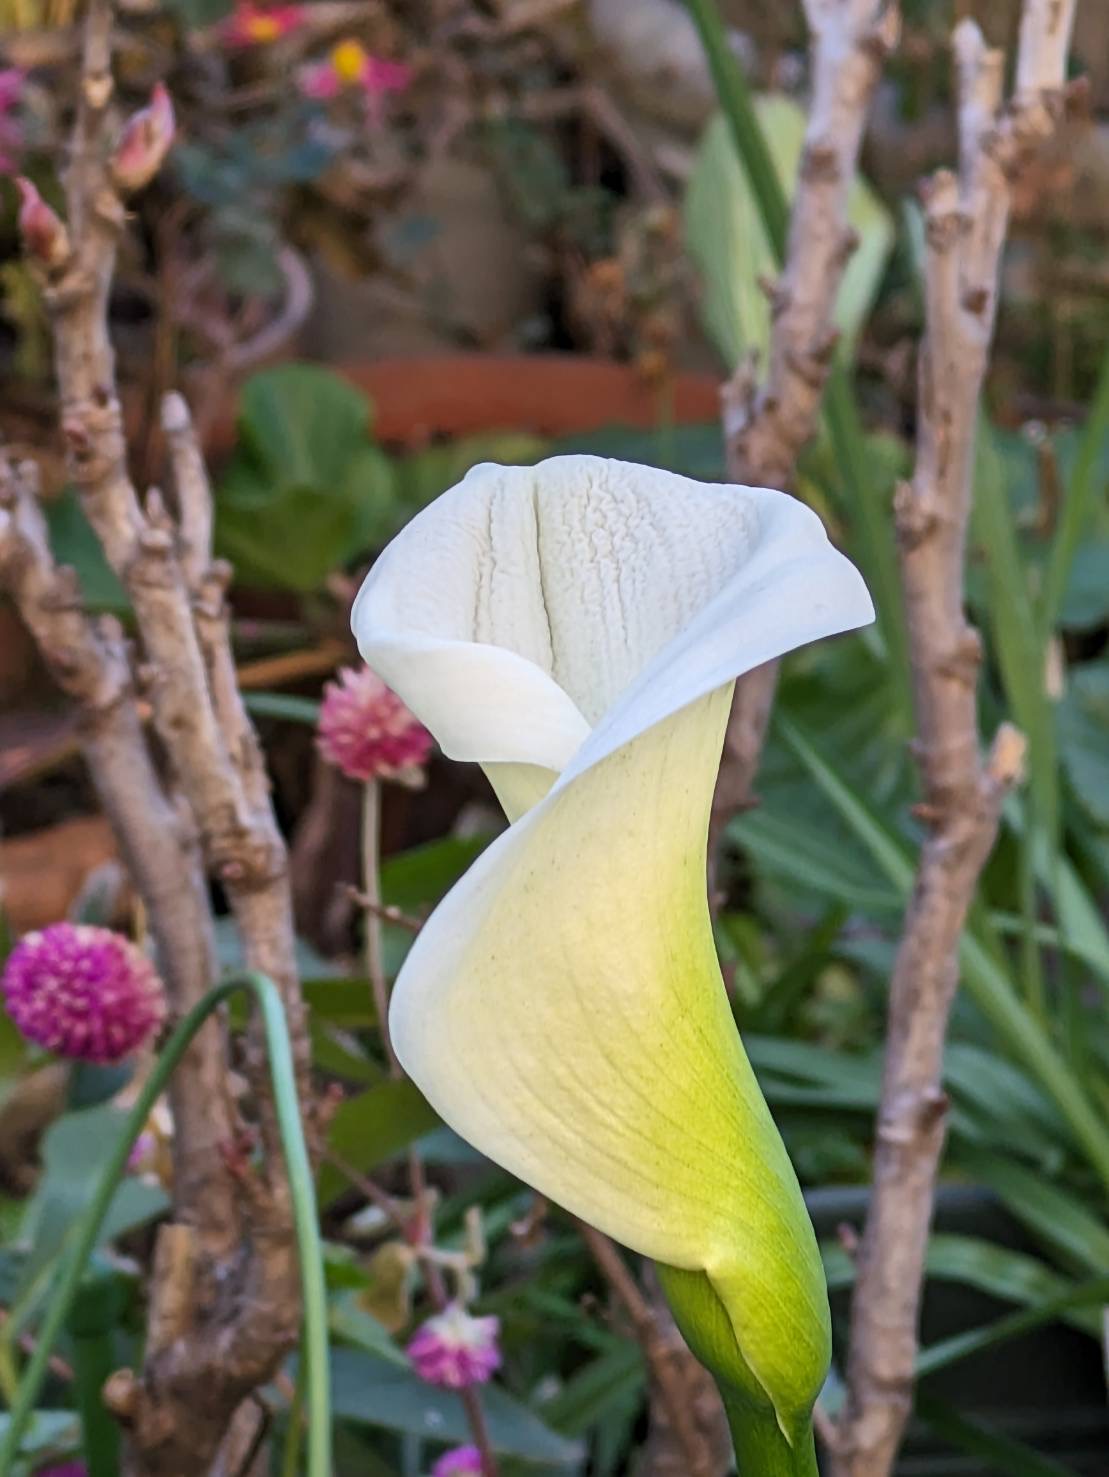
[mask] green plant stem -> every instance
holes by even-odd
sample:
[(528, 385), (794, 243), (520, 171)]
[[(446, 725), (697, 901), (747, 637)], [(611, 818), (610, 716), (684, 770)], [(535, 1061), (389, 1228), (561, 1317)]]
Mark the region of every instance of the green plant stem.
[(403, 1074), (391, 1043), (388, 1020), (389, 992), (384, 959), (381, 914), (382, 903), (380, 877), (381, 788), (378, 780), (370, 779), (363, 786), (361, 845), (364, 963), (371, 987), (374, 1008), (379, 1032), (389, 1065), (390, 1075), (398, 1080)]
[(726, 30), (714, 0), (686, 0), (686, 7), (699, 33), (713, 79), (718, 101), (726, 119), (739, 156), (745, 168), (759, 208), (767, 238), (779, 266), (784, 264), (789, 226), (789, 203), (761, 129), (747, 82), (728, 41)]
[(737, 1477), (819, 1477), (813, 1432), (810, 1426), (803, 1441), (793, 1448), (788, 1444), (771, 1411), (759, 1410), (721, 1383), (719, 1387), (728, 1421), (736, 1456)]
[(303, 1356), (298, 1360), (296, 1379), (292, 1401), (289, 1410), (282, 1456), (281, 1477), (297, 1477), (299, 1469), (303, 1419), (306, 1361)]
[(210, 990), (176, 1027), (129, 1112), (123, 1130), (100, 1176), (94, 1195), (79, 1222), (38, 1333), (35, 1349), (24, 1371), (0, 1448), (0, 1477), (10, 1477), (25, 1431), (33, 1413), (54, 1346), (65, 1322), (131, 1150), (154, 1105), (191, 1042), (208, 1017), (231, 996), (244, 989), (252, 992), (260, 1009), (267, 1045), (276, 1111), (291, 1194), (298, 1245), (304, 1308), (304, 1345), (308, 1357), (307, 1404), (309, 1415), (307, 1477), (331, 1477), (330, 1412), (326, 1295), (312, 1172), (301, 1124), (291, 1046), (281, 998), (275, 983), (257, 972), (244, 972)]

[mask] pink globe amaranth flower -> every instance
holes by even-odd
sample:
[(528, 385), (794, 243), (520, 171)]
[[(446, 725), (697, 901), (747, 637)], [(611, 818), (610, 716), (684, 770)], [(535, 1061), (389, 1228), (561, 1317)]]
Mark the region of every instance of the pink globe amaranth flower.
[(377, 778), (394, 779), (407, 783), (416, 781), (432, 747), (432, 737), (400, 699), (370, 668), (343, 668), (338, 675), (338, 681), (326, 684), (318, 725), (317, 744), (322, 757), (352, 779), (365, 783)]
[(447, 1451), (436, 1461), (432, 1469), (431, 1477), (462, 1477), (462, 1474), (481, 1474), (483, 1470), (481, 1453), (477, 1447), (472, 1445), (465, 1445)]
[(430, 1384), (452, 1389), (487, 1383), (502, 1362), (498, 1342), (499, 1320), (496, 1316), (474, 1317), (457, 1301), (424, 1323), (409, 1343), (406, 1351), (417, 1375)]
[(100, 1063), (114, 1062), (134, 1052), (162, 1026), (166, 1011), (163, 987), (157, 972), (142, 951), (122, 936), (106, 928), (62, 922), (24, 936), (9, 955), (0, 983), (8, 1014), (22, 1035), (60, 1056)]

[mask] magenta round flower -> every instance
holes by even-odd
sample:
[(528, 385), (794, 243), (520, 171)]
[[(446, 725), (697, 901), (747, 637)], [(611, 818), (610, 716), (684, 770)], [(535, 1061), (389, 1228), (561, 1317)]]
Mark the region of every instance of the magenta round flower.
[(343, 668), (336, 681), (325, 685), (316, 741), (324, 760), (340, 769), (347, 777), (364, 783), (379, 778), (413, 782), (427, 758), (432, 745), (432, 737), (391, 689), (370, 668)]
[(132, 1053), (156, 1032), (165, 1019), (166, 1007), (162, 982), (150, 961), (132, 942), (107, 928), (61, 922), (24, 936), (9, 955), (0, 983), (9, 1016), (24, 1036), (60, 1056), (100, 1063), (114, 1062)]
[(435, 1463), (432, 1469), (431, 1477), (463, 1477), (463, 1474), (481, 1474), (483, 1470), (481, 1454), (475, 1445), (466, 1445), (446, 1451)]
[(457, 1301), (441, 1313), (426, 1321), (408, 1344), (407, 1353), (417, 1374), (428, 1383), (451, 1389), (459, 1389), (487, 1382), (502, 1362), (498, 1342), (499, 1320), (496, 1316), (474, 1317)]

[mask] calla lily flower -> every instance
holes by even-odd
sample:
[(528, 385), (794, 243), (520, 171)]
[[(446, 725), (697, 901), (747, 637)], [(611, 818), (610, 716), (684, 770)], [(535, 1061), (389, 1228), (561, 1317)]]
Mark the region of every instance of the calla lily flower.
[(680, 1325), (725, 1389), (746, 1471), (809, 1472), (812, 1466), (811, 1408), (827, 1370), (830, 1343), (826, 1289), (816, 1243), (795, 1175), (743, 1050), (718, 968), (706, 898), (705, 860), (708, 816), (735, 677), (804, 643), (870, 622), (873, 608), (857, 570), (831, 546), (816, 515), (786, 494), (766, 489), (702, 484), (674, 474), (591, 456), (560, 456), (532, 468), (480, 466), (415, 518), (381, 555), (362, 588), (351, 618), (363, 657), (429, 728), (448, 756), (482, 764), (511, 822), (431, 915), (409, 954), (394, 989), (389, 1026), (398, 1059), (443, 1118), (486, 1155), (566, 1208), (657, 1263)]

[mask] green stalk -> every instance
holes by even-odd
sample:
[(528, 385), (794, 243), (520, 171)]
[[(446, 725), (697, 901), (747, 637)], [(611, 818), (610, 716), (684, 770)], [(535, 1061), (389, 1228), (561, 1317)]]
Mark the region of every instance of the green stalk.
[(122, 1299), (118, 1281), (110, 1272), (102, 1271), (83, 1281), (74, 1298), (67, 1324), (73, 1347), (74, 1389), (81, 1420), (83, 1452), (89, 1477), (118, 1477), (121, 1427), (104, 1405), (102, 1393), (106, 1381), (116, 1367), (115, 1330), (121, 1310)]
[(763, 135), (745, 77), (728, 43), (727, 34), (714, 0), (686, 0), (686, 5), (700, 36), (713, 79), (718, 101), (725, 116), (738, 153), (746, 171), (759, 208), (767, 238), (779, 266), (784, 264), (789, 225), (789, 207), (786, 195)]
[(754, 1410), (749, 1402), (730, 1387), (721, 1383), (719, 1387), (735, 1450), (738, 1477), (819, 1477), (813, 1433), (810, 1427), (805, 1438), (794, 1448), (787, 1443), (772, 1412)]
[(72, 1249), (65, 1259), (10, 1412), (8, 1426), (0, 1446), (0, 1477), (9, 1477), (34, 1410), (57, 1338), (68, 1316), (101, 1227), (133, 1145), (178, 1063), (207, 1018), (232, 995), (243, 989), (253, 992), (262, 1017), (284, 1159), (292, 1197), (304, 1304), (304, 1345), (308, 1360), (307, 1405), (309, 1415), (307, 1477), (331, 1477), (330, 1434), (330, 1402), (326, 1295), (312, 1172), (300, 1119), (291, 1046), (281, 997), (273, 981), (256, 972), (244, 972), (210, 990), (175, 1028), (127, 1117), (122, 1134), (100, 1176), (96, 1191), (78, 1224)]

